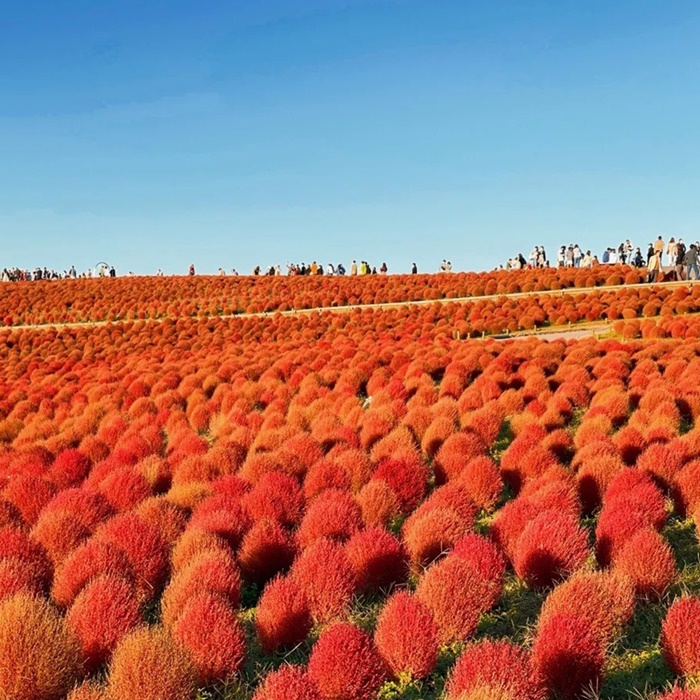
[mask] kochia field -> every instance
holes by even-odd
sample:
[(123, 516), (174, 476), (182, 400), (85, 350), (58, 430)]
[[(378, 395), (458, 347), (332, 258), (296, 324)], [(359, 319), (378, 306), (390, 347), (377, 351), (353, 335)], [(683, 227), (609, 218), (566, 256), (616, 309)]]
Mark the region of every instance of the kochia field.
[[(563, 698), (700, 699), (700, 563), (696, 528), (700, 521), (700, 351), (697, 285), (636, 286), (639, 278), (598, 270), (578, 279), (570, 272), (437, 276), (304, 280), (102, 280), (4, 285), (0, 292), (5, 329), (0, 330), (0, 699), (5, 700), (375, 700), (543, 700)], [(533, 329), (581, 323), (606, 323), (603, 337), (546, 339)], [(356, 303), (392, 303), (391, 308), (342, 308)], [(489, 335), (524, 331), (533, 334), (498, 341)], [(338, 309), (285, 314), (276, 312), (315, 306)]]

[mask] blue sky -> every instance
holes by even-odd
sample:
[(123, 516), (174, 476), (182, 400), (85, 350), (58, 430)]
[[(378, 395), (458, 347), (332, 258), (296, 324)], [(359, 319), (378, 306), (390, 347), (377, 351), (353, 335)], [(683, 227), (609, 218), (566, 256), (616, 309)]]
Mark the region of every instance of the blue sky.
[(700, 90), (700, 4), (687, 0), (238, 0), (234, 2), (142, 0), (5, 0), (0, 27), (0, 265), (87, 267), (105, 259), (121, 272), (184, 272), (191, 261), (203, 272), (295, 261), (386, 260), (391, 271), (406, 271), (414, 259), (422, 270), (434, 270), (444, 256), (458, 269), (486, 269), (541, 242), (552, 252), (559, 243), (577, 242), (597, 252), (628, 237), (640, 245), (659, 234), (696, 239), (700, 232)]

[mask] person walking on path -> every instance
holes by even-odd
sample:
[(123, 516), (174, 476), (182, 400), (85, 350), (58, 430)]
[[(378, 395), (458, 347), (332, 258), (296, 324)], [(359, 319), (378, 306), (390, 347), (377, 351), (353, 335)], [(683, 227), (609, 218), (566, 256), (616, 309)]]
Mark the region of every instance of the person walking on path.
[(684, 259), (684, 263), (686, 267), (686, 278), (689, 282), (691, 278), (691, 272), (695, 275), (694, 279), (696, 280), (700, 279), (700, 275), (698, 263), (698, 250), (695, 244), (691, 244), (689, 249), (686, 253)]
[(647, 283), (656, 283), (660, 269), (661, 252), (655, 252), (649, 260), (647, 267)]
[(662, 236), (658, 236), (657, 240), (653, 243), (653, 249), (654, 253), (658, 253), (659, 256), (663, 255), (664, 247), (664, 241)]

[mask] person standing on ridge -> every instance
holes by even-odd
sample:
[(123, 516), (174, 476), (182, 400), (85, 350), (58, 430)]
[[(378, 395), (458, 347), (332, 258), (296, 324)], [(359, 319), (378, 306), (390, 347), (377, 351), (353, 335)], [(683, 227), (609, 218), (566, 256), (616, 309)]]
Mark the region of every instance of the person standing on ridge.
[(413, 264), (412, 262), (411, 274), (417, 274), (418, 272), (417, 264), (414, 262)]

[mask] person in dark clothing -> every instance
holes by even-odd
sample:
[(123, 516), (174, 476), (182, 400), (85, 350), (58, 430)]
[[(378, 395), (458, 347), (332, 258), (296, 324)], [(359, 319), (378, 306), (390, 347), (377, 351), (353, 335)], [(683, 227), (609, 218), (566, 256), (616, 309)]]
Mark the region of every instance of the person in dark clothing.
[(685, 275), (683, 267), (683, 262), (685, 257), (686, 251), (686, 247), (682, 239), (680, 239), (676, 245), (676, 258), (674, 262), (676, 271), (677, 280), (681, 281), (685, 279)]
[(194, 276), (195, 274), (195, 268), (194, 264), (192, 264), (189, 266), (189, 270), (188, 272), (189, 276)]
[(110, 278), (115, 278), (116, 276), (116, 271), (113, 265), (112, 267), (111, 265), (109, 273)]
[(647, 265), (655, 253), (654, 247), (651, 243), (648, 245), (647, 258)]
[(418, 273), (418, 269), (416, 264), (415, 261), (412, 265), (411, 272), (411, 274), (416, 274)]

